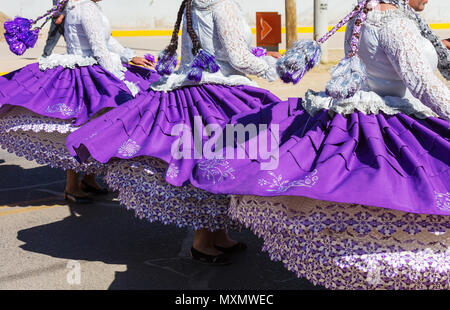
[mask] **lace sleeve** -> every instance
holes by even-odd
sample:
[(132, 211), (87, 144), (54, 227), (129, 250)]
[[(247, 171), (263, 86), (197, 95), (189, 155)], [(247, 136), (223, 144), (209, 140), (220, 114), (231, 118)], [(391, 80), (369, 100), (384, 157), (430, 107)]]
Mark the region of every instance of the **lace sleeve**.
[(432, 109), (436, 114), (445, 119), (450, 120), (450, 91), (447, 87), (434, 73), (420, 49), (421, 45), (420, 39), (421, 35), (419, 30), (412, 20), (405, 18), (396, 18), (383, 26), (380, 33), (380, 44), (395, 69), (404, 82), (407, 87), (416, 98), (420, 99), (422, 103)]
[(109, 51), (103, 28), (102, 18), (97, 6), (93, 3), (88, 2), (84, 4), (81, 16), (81, 23), (87, 37), (95, 58), (102, 67), (112, 73), (120, 79), (124, 79), (124, 72), (120, 56)]
[(128, 63), (136, 56), (136, 52), (134, 50), (127, 48), (123, 47), (115, 38), (111, 37), (110, 38), (108, 44), (109, 50), (114, 53), (119, 54), (123, 63)]
[(273, 81), (277, 79), (278, 77), (275, 66), (275, 62), (266, 57), (259, 58), (253, 55), (245, 39), (244, 28), (239, 26), (243, 24), (241, 13), (237, 5), (231, 1), (224, 1), (216, 6), (213, 12), (214, 21), (217, 28), (219, 39), (228, 55), (230, 63), (235, 69), (246, 74), (255, 75)]

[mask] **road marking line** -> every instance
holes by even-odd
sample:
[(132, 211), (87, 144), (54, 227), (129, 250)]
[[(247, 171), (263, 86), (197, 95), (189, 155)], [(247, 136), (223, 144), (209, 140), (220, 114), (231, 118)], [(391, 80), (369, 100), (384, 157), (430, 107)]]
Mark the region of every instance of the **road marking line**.
[[(171, 30), (117, 30), (112, 32), (112, 36), (117, 37), (126, 37), (147, 36), (171, 36), (173, 31)], [(430, 28), (437, 30), (445, 30), (450, 29), (450, 23), (436, 23), (434, 24), (430, 24)], [(297, 27), (297, 33), (314, 33), (314, 27), (310, 26), (303, 26), (301, 27)], [(345, 26), (338, 30), (338, 32), (345, 32), (347, 26)], [(281, 30), (284, 35), (286, 32), (286, 28), (283, 26)], [(252, 28), (252, 33), (256, 35), (256, 28)], [(329, 26), (329, 31), (334, 27)], [(183, 34), (180, 30), (179, 35)]]
[(45, 206), (35, 207), (23, 208), (18, 210), (14, 210), (2, 212), (0, 212), (0, 217), (17, 214), (23, 213), (27, 213), (29, 212), (43, 210), (47, 209), (61, 207), (66, 206), (68, 205), (54, 205), (50, 206)]

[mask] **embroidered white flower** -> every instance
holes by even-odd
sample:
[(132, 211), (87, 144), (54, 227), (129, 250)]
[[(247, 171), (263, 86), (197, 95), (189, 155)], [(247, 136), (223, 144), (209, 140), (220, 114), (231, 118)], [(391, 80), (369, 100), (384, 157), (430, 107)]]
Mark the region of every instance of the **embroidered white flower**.
[(436, 202), (437, 208), (441, 210), (450, 211), (450, 193), (441, 193), (435, 192)]
[(283, 193), (287, 191), (293, 187), (310, 187), (314, 186), (317, 182), (319, 178), (317, 175), (318, 171), (314, 170), (311, 174), (302, 179), (294, 181), (284, 180), (283, 179), (282, 175), (277, 175), (273, 172), (267, 172), (272, 178), (268, 180), (262, 178), (258, 180), (258, 185), (269, 188), (265, 191), (272, 192)]
[(137, 142), (131, 139), (128, 139), (127, 141), (122, 144), (118, 151), (118, 153), (124, 157), (129, 157), (127, 158), (134, 156), (141, 148), (141, 146), (137, 144)]
[(71, 117), (75, 116), (79, 114), (81, 110), (81, 106), (78, 106), (77, 110), (70, 107), (64, 103), (56, 103), (58, 104), (54, 104), (47, 107), (46, 112), (49, 113), (56, 114), (54, 113), (59, 113), (67, 117)]
[(209, 180), (214, 184), (218, 184), (223, 183), (224, 179), (228, 178), (232, 180), (236, 178), (233, 176), (234, 169), (229, 166), (229, 161), (222, 159), (213, 159), (211, 160), (206, 160), (199, 163), (198, 166), (202, 176)]
[(166, 176), (172, 179), (177, 178), (179, 174), (179, 169), (175, 164), (171, 163), (168, 168), (166, 174)]

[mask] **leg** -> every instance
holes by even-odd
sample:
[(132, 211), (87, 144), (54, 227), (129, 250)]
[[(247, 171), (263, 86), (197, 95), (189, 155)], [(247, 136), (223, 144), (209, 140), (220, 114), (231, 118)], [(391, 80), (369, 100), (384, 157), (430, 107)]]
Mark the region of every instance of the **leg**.
[(84, 176), (81, 183), (82, 187), (82, 189), (86, 192), (92, 193), (98, 195), (104, 195), (108, 194), (108, 190), (103, 188), (97, 183), (95, 175), (91, 174), (92, 175), (84, 175)]
[(194, 239), (193, 246), (190, 253), (194, 261), (214, 266), (227, 265), (231, 263), (231, 259), (225, 254), (214, 247), (214, 233), (206, 230), (207, 229), (203, 229), (194, 232)]
[(74, 202), (85, 203), (91, 202), (91, 200), (85, 192), (81, 190), (79, 183), (79, 174), (72, 170), (68, 170), (67, 173), (66, 185), (65, 190), (65, 198), (66, 200), (70, 200)]
[(215, 236), (214, 232), (207, 231), (206, 229), (202, 229), (194, 232), (194, 237), (193, 248), (194, 248), (199, 251), (208, 255), (217, 255), (224, 254), (218, 250), (214, 247)]
[(46, 57), (51, 55), (54, 48), (58, 42), (61, 35), (59, 28), (58, 30), (58, 25), (57, 25), (52, 21), (48, 35), (48, 36), (45, 47), (44, 48), (43, 56)]
[(234, 240), (230, 239), (230, 238), (226, 232), (227, 231), (221, 230), (219, 230), (213, 233), (214, 239), (214, 245), (217, 246), (224, 248), (230, 248), (236, 245), (238, 242)]

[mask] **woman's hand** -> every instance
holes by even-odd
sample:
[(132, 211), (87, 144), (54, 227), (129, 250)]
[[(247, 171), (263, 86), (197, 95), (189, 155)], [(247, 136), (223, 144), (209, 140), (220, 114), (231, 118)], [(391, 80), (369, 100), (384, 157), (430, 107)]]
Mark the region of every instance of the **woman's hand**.
[(149, 61), (142, 57), (135, 57), (133, 58), (132, 58), (131, 62), (136, 65), (142, 66), (147, 68), (151, 68), (154, 67), (155, 64)]
[(62, 14), (61, 15), (60, 14), (56, 20), (55, 19), (55, 24), (58, 25), (62, 24), (63, 21), (65, 16)]
[(447, 49), (450, 49), (450, 38), (443, 40), (442, 41), (445, 47), (446, 45)]
[(279, 52), (267, 51), (267, 56), (270, 56), (276, 59), (280, 59), (282, 56)]

